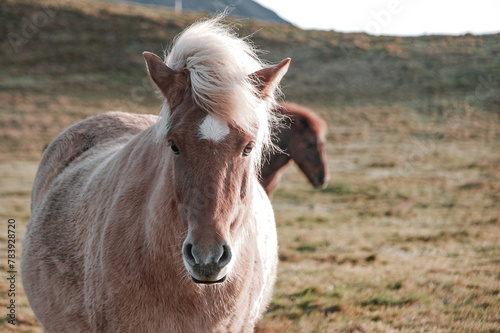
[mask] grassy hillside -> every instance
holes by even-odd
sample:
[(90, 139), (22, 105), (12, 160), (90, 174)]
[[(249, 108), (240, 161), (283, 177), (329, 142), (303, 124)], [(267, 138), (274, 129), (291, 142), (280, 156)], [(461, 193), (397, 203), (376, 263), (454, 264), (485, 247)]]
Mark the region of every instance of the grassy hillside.
[[(329, 128), (327, 151), (331, 180), (326, 190), (314, 191), (295, 166), (288, 169), (273, 200), (280, 243), (280, 262), (278, 280), (271, 305), (256, 332), (500, 332), (500, 35), (481, 36), (397, 38), (301, 30), (293, 27), (238, 21), (240, 35), (253, 34), (252, 41), (267, 52), (262, 56), (273, 63), (289, 56), (293, 64), (283, 83), (287, 99), (311, 106), (327, 120)], [(181, 15), (162, 9), (84, 1), (40, 0), (4, 0), (0, 5), (0, 218), (3, 226), (0, 235), (0, 308), (8, 305), (7, 256), (7, 219), (15, 218), (19, 246), (30, 214), (30, 196), (32, 183), (43, 147), (67, 126), (90, 115), (113, 109), (139, 113), (157, 113), (160, 104), (146, 75), (141, 53), (146, 50), (160, 54), (179, 31), (202, 15)], [(8, 325), (5, 315), (0, 316), (0, 331), (40, 332), (22, 289), (21, 281), (17, 280), (17, 326)]]
[[(256, 23), (239, 20), (241, 36), (253, 34), (252, 40), (262, 49), (269, 52), (263, 57), (275, 62), (288, 56), (293, 58), (293, 65), (285, 83), (290, 96), (295, 99), (336, 104), (346, 102), (371, 102), (375, 99), (385, 101), (398, 101), (434, 99), (443, 95), (462, 99), (483, 85), (487, 91), (498, 90), (500, 71), (500, 35), (478, 36), (469, 35), (457, 37), (433, 36), (412, 38), (390, 37), (375, 37), (362, 34), (341, 34), (333, 32), (305, 31), (289, 26)], [(121, 86), (129, 82), (123, 80), (143, 76), (141, 53), (145, 50), (161, 53), (176, 34), (200, 15), (177, 14), (158, 8), (143, 8), (125, 5), (74, 1), (57, 1), (9, 0), (2, 4), (0, 34), (2, 38), (0, 62), (9, 66), (2, 66), (2, 78), (23, 75), (48, 75), (60, 78), (69, 75), (63, 85), (70, 89), (81, 87), (82, 82), (74, 82), (74, 74), (109, 74), (108, 81), (90, 77), (103, 85), (113, 84)], [(479, 106), (489, 109), (500, 106), (500, 94), (496, 91), (485, 97), (485, 92)], [(119, 87), (109, 86), (110, 91)]]
[[(134, 111), (156, 103), (151, 93), (152, 88), (146, 78), (141, 53), (146, 50), (161, 54), (175, 35), (201, 15), (176, 14), (170, 11), (153, 7), (145, 8), (129, 5), (83, 1), (42, 0), (8, 0), (1, 3), (0, 85), (2, 138), (14, 140), (17, 144), (10, 148), (3, 144), (1, 151), (37, 151), (60, 130), (69, 124), (67, 109), (77, 104), (94, 105), (99, 109), (106, 106)], [(252, 39), (257, 46), (267, 52), (262, 57), (274, 62), (290, 56), (293, 62), (289, 73), (284, 80), (285, 93), (288, 99), (312, 105), (335, 107), (366, 105), (381, 105), (398, 103), (426, 115), (453, 113), (468, 113), (479, 110), (497, 114), (500, 106), (500, 35), (448, 37), (435, 36), (412, 38), (388, 37), (375, 37), (362, 34), (341, 34), (333, 32), (305, 31), (290, 26), (265, 24), (242, 20), (238, 22), (241, 36), (253, 34)], [(37, 128), (47, 133), (47, 137), (35, 144), (19, 142), (21, 134), (15, 130), (20, 127)], [(46, 124), (35, 123), (30, 118), (34, 112), (44, 113), (45, 108), (65, 110)], [(37, 108), (27, 116), (21, 104), (30, 99), (37, 100)], [(101, 105), (103, 99), (111, 101), (111, 105)], [(94, 113), (90, 106), (88, 114)]]

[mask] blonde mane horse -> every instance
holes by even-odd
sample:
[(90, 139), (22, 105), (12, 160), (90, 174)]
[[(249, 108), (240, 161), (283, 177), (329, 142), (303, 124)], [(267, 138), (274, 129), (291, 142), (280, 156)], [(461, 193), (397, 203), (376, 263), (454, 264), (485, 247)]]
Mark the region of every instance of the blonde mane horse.
[(249, 44), (236, 36), (216, 18), (198, 23), (185, 30), (176, 40), (165, 61), (146, 51), (144, 57), (151, 78), (165, 98), (160, 117), (113, 112), (89, 118), (68, 128), (49, 145), (42, 158), (32, 193), (32, 214), (23, 243), (22, 276), (25, 291), (34, 312), (46, 332), (250, 332), (270, 301), (277, 269), (277, 239), (272, 207), (257, 177), (262, 155), (270, 142), (270, 128), (273, 122), (272, 109), (276, 107), (275, 91), (291, 60), (286, 59), (277, 65), (264, 67)]

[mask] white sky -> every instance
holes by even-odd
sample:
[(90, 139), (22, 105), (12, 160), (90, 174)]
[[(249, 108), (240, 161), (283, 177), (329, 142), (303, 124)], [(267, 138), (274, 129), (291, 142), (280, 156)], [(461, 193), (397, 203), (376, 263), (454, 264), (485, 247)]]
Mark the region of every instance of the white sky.
[(340, 32), (365, 32), (375, 35), (392, 35), (411, 36), (427, 34), (447, 34), (456, 35), (468, 33), (480, 34), (500, 32), (500, 0), (357, 0), (254, 0), (260, 4), (274, 11), (282, 18), (301, 28), (306, 29), (334, 30)]

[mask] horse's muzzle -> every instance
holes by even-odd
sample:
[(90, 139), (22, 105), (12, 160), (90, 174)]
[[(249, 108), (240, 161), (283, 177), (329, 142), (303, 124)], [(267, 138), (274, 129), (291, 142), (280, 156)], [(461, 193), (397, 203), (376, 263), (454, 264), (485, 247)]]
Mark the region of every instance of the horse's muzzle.
[(315, 188), (318, 188), (323, 189), (327, 187), (329, 179), (329, 176), (326, 174), (322, 173), (320, 174), (316, 174), (310, 177), (310, 181)]
[(232, 256), (230, 247), (225, 243), (221, 245), (213, 246), (207, 250), (202, 246), (190, 243), (191, 242), (185, 242), (183, 246), (183, 257), (184, 263), (194, 282), (203, 284), (220, 283), (225, 281), (227, 274), (227, 267), (231, 260)]

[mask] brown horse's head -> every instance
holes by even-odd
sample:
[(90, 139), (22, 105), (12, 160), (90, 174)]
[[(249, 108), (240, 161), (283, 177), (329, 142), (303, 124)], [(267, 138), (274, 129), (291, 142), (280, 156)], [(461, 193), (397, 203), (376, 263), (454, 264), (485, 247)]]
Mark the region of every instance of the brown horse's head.
[(217, 49), (217, 38), (228, 38), (223, 33), (218, 36), (204, 34), (202, 25), (199, 31), (191, 31), (189, 37), (196, 37), (199, 42), (188, 49), (182, 46), (189, 29), (178, 40), (165, 62), (152, 53), (144, 53), (150, 76), (166, 99), (157, 128), (157, 141), (168, 150), (169, 171), (173, 186), (174, 198), (186, 235), (182, 248), (184, 267), (196, 283), (212, 283), (225, 281), (238, 255), (238, 247), (244, 236), (241, 230), (248, 216), (262, 150), (269, 141), (269, 120), (273, 99), (273, 91), (288, 68), (289, 58), (277, 65), (263, 69), (255, 60), (247, 55), (239, 59), (231, 59), (231, 46), (227, 47), (228, 40), (224, 40), (225, 49)]
[(329, 175), (325, 152), (325, 148), (327, 129), (326, 122), (319, 116), (306, 108), (290, 103), (283, 103), (281, 109), (283, 113), (288, 116), (291, 121), (288, 129), (283, 133), (289, 137), (283, 141), (287, 143), (286, 151), (299, 167), (314, 187), (322, 188), (327, 186)]

